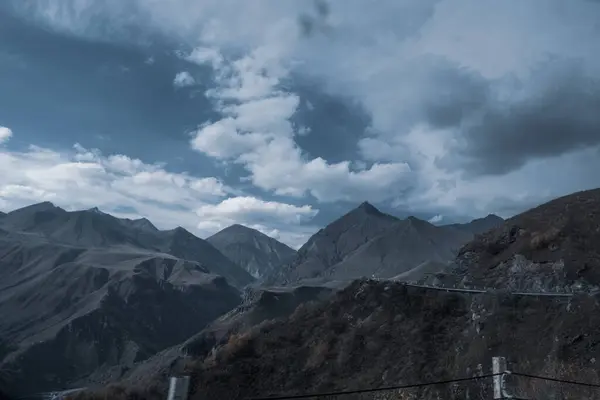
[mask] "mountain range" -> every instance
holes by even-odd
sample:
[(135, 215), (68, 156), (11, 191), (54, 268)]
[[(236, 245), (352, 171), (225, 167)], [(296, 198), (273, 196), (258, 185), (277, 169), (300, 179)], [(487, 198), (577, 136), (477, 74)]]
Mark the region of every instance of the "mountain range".
[[(523, 366), (529, 353), (529, 370), (542, 371), (538, 352), (519, 349), (532, 325), (546, 326), (546, 321), (561, 321), (554, 329), (548, 324), (545, 336), (578, 337), (584, 325), (559, 303), (540, 299), (522, 300), (510, 294), (441, 294), (404, 286), (402, 282), (423, 282), (469, 288), (495, 288), (511, 291), (582, 292), (582, 299), (569, 303), (584, 315), (595, 311), (588, 294), (600, 287), (599, 260), (600, 188), (559, 198), (505, 221), (493, 215), (467, 223), (437, 226), (414, 217), (402, 219), (383, 213), (365, 202), (317, 232), (297, 251), (251, 228), (235, 224), (203, 241), (182, 228), (160, 231), (147, 219), (119, 219), (96, 209), (69, 212), (45, 202), (0, 215), (0, 370), (10, 372), (5, 388), (17, 394), (78, 386), (97, 388), (120, 379), (130, 393), (147, 393), (140, 398), (152, 398), (150, 387), (159, 398), (165, 394), (168, 375), (186, 373), (207, 389), (207, 393), (192, 392), (194, 398), (241, 397), (241, 393), (263, 395), (273, 392), (298, 393), (310, 388), (350, 388), (357, 384), (381, 384), (400, 379), (426, 380), (423, 367), (442, 375), (450, 371), (463, 375), (485, 361), (476, 346), (499, 346)], [(446, 353), (447, 365), (438, 364), (426, 354), (433, 349), (423, 337), (435, 333), (443, 343), (457, 343), (468, 356), (457, 358)], [(568, 351), (580, 352), (568, 338), (561, 345), (567, 354), (548, 349), (553, 364), (566, 366)], [(514, 349), (492, 341), (503, 331), (512, 332)], [(391, 370), (382, 349), (410, 367)], [(360, 365), (370, 365), (374, 375), (354, 376)], [(244, 381), (240, 375), (254, 370), (263, 381)], [(79, 395), (90, 399), (102, 392), (88, 391)], [(406, 341), (395, 341), (391, 332), (401, 332)], [(588, 372), (586, 365), (577, 365), (573, 370)], [(387, 377), (377, 382), (377, 373)], [(493, 329), (489, 324), (505, 324)], [(283, 368), (289, 358), (295, 361)]]
[(452, 261), (459, 249), (476, 235), (499, 225), (503, 222), (502, 218), (493, 215), (464, 224), (436, 226), (426, 221), (413, 217), (402, 219), (383, 213), (368, 202), (364, 202), (358, 207), (331, 223), (311, 237), (298, 251), (297, 255), (291, 262), (276, 270), (266, 279), (269, 284), (286, 284), (302, 282), (339, 280), (351, 280), (362, 277), (377, 278), (390, 278), (407, 272), (425, 262), (446, 263)]
[(41, 203), (8, 213), (0, 219), (0, 339), (3, 344), (0, 368), (14, 372), (10, 380), (14, 391), (43, 390), (61, 387), (73, 379), (112, 365), (127, 367), (195, 334), (220, 315), (237, 306), (242, 300), (240, 289), (254, 280), (244, 269), (230, 260), (209, 243), (180, 228), (161, 232), (146, 220), (131, 220), (115, 218), (96, 209), (68, 212), (49, 203)]
[[(596, 287), (599, 255), (600, 193), (599, 189), (565, 196), (518, 215), (474, 237), (461, 247), (453, 261), (434, 274), (442, 282), (444, 277), (453, 277), (455, 286), (484, 287), (489, 291), (482, 293), (437, 290), (395, 282), (400, 275), (435, 271), (440, 263), (428, 261), (390, 279), (358, 279), (333, 291), (305, 290), (308, 286), (301, 274), (293, 271), (308, 260), (318, 275), (341, 262), (374, 240), (400, 230), (397, 221), (365, 204), (317, 233), (286, 268), (285, 276), (293, 276), (285, 285), (247, 292), (241, 304), (186, 341), (136, 365), (120, 383), (80, 393), (76, 399), (132, 398), (161, 399), (167, 391), (167, 376), (183, 374), (191, 377), (190, 399), (206, 399), (291, 396), (447, 380), (491, 373), (492, 356), (505, 356), (511, 371), (569, 381), (598, 382), (599, 376), (595, 364), (600, 356), (600, 316)], [(536, 380), (512, 374), (504, 382), (513, 398), (599, 399), (596, 388)], [(491, 398), (491, 379), (421, 387), (396, 392), (383, 392), (379, 398), (440, 399)], [(438, 237), (429, 226), (410, 218), (400, 221), (407, 231), (418, 231), (421, 237)], [(479, 221), (470, 226), (445, 226), (441, 232), (475, 229)], [(571, 297), (553, 296), (556, 290), (575, 294)], [(361, 242), (350, 233), (364, 232), (365, 241)], [(532, 292), (528, 295), (512, 292), (525, 289)]]
[[(285, 316), (311, 296), (291, 297), (293, 305), (280, 311), (279, 306), (265, 306), (264, 298), (283, 298), (309, 287), (322, 287), (316, 293), (346, 286), (354, 279), (365, 276), (392, 277), (406, 272), (426, 262), (436, 266), (435, 273), (453, 258), (459, 247), (481, 230), (482, 223), (438, 227), (412, 217), (404, 220), (382, 213), (369, 203), (364, 203), (318, 232), (297, 252), (284, 244), (253, 229), (236, 224), (204, 240), (181, 228), (163, 231), (156, 228), (149, 220), (116, 218), (95, 208), (78, 211), (67, 211), (48, 202), (43, 202), (0, 215), (0, 344), (0, 368), (17, 372), (10, 379), (12, 391), (56, 389), (95, 376), (122, 376), (151, 356), (197, 335), (212, 323), (227, 327), (223, 333), (225, 338), (248, 325), (230, 321), (254, 321)], [(490, 217), (483, 223), (492, 226), (501, 219)], [(416, 268), (412, 278), (419, 279), (422, 269)], [(227, 323), (216, 321), (228, 312)], [(246, 313), (256, 310), (251, 318)]]

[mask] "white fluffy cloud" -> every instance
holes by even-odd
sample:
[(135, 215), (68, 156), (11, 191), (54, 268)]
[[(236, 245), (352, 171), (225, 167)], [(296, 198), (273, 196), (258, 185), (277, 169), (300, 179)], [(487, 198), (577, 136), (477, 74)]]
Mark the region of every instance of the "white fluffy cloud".
[(217, 231), (235, 223), (242, 224), (260, 231), (268, 235), (283, 241), (296, 249), (307, 240), (308, 236), (317, 230), (312, 227), (304, 227), (299, 230), (291, 231), (287, 227), (310, 221), (319, 211), (308, 205), (300, 206), (271, 201), (266, 201), (250, 196), (244, 197), (234, 197), (226, 199), (216, 204), (206, 204), (195, 210), (200, 218), (198, 228), (203, 231)]
[(1, 144), (9, 140), (12, 136), (12, 130), (6, 127), (2, 126), (0, 126), (0, 144)]
[(173, 81), (173, 85), (177, 88), (181, 88), (195, 85), (196, 83), (195, 79), (194, 78), (190, 73), (186, 71), (182, 71), (182, 72), (177, 73)]
[[(314, 216), (317, 211), (308, 206), (297, 207), (292, 205), (274, 202), (265, 202), (255, 198), (243, 197), (232, 197), (234, 191), (215, 177), (197, 177), (184, 173), (169, 172), (163, 165), (148, 163), (122, 155), (103, 156), (99, 151), (86, 149), (76, 144), (72, 152), (64, 153), (34, 146), (23, 152), (11, 152), (0, 148), (0, 209), (7, 211), (40, 201), (49, 201), (68, 209), (82, 209), (96, 207), (118, 216), (134, 218), (144, 216), (161, 228), (167, 229), (182, 226), (204, 237), (234, 223), (260, 224), (265, 221), (285, 221), (277, 235), (295, 246), (308, 237), (304, 227), (295, 229), (298, 224)], [(269, 232), (264, 226), (260, 226), (261, 230)]]
[(410, 167), (405, 163), (376, 163), (370, 168), (357, 171), (352, 170), (350, 160), (333, 164), (321, 158), (306, 159), (293, 137), (298, 133), (290, 121), (299, 106), (299, 96), (280, 90), (280, 82), (290, 71), (282, 64), (274, 62), (272, 53), (260, 49), (221, 68), (218, 72), (218, 87), (210, 91), (209, 95), (222, 101), (220, 108), (224, 119), (203, 126), (195, 133), (191, 141), (193, 148), (215, 158), (229, 160), (242, 164), (250, 174), (249, 179), (258, 187), (276, 194), (301, 197), (309, 193), (320, 201), (355, 200), (367, 197), (374, 202), (390, 198), (406, 189), (410, 184)]

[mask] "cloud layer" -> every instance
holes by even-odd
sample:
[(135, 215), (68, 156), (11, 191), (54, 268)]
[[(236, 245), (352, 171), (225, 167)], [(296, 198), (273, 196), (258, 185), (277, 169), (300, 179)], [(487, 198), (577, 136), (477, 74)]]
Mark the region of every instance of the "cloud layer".
[[(269, 196), (316, 204), (346, 201), (355, 203), (365, 200), (393, 204), (398, 208), (426, 212), (438, 221), (452, 215), (480, 216), (493, 212), (508, 216), (551, 197), (600, 185), (598, 177), (592, 171), (600, 168), (600, 56), (596, 48), (600, 38), (600, 6), (599, 2), (455, 0), (381, 0), (374, 6), (358, 0), (320, 2), (212, 0), (107, 1), (100, 3), (89, 0), (55, 2), (51, 0), (13, 2), (17, 10), (35, 21), (67, 34), (102, 41), (119, 41), (144, 46), (152, 38), (159, 37), (183, 46), (170, 49), (199, 71), (211, 71), (214, 82), (206, 93), (220, 117), (210, 121), (198, 120), (198, 128), (190, 132), (190, 147), (214, 160), (241, 169), (257, 191)], [(301, 125), (292, 122), (304, 100), (297, 88), (302, 81), (317, 82), (320, 90), (329, 95), (348, 98), (358, 103), (370, 118), (370, 126), (356, 142), (356, 157), (337, 162), (309, 155), (300, 145), (300, 136), (318, 140)], [(205, 226), (217, 226), (211, 213), (262, 200), (240, 197), (234, 202), (204, 204)], [(192, 74), (180, 73), (174, 80), (176, 87), (193, 84)], [(303, 208), (293, 209), (295, 214), (308, 217)], [(256, 225), (269, 225), (255, 219)]]

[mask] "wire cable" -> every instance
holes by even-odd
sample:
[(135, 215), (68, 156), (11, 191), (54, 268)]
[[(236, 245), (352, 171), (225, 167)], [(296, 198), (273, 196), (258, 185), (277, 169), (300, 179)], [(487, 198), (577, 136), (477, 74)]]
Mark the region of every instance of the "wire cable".
[(345, 391), (313, 393), (311, 394), (287, 395), (266, 397), (257, 397), (249, 398), (246, 400), (278, 400), (301, 399), (315, 397), (335, 396), (356, 394), (404, 389), (416, 388), (436, 385), (462, 382), (485, 379), (497, 376), (504, 375), (501, 373), (497, 373), (495, 374), (489, 374), (472, 377), (462, 378), (440, 381), (429, 382), (412, 384), (391, 386), (375, 388), (369, 388)]
[(526, 378), (542, 380), (555, 382), (576, 385), (590, 387), (600, 388), (600, 384), (596, 384), (592, 383), (577, 381), (565, 380), (557, 378), (541, 376), (516, 372), (511, 372), (511, 375), (518, 376), (526, 377)]

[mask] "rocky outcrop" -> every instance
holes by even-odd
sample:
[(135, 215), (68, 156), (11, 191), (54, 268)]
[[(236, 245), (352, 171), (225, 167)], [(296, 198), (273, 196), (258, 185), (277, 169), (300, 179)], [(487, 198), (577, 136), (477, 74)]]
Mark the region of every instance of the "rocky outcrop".
[(456, 260), (456, 274), (463, 277), (465, 285), (476, 287), (506, 288), (511, 290), (572, 291), (600, 287), (600, 189), (577, 193), (559, 198), (509, 219), (501, 226), (477, 237), (462, 248)]

